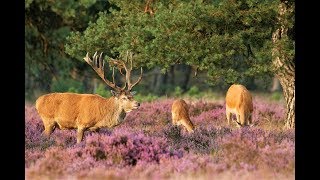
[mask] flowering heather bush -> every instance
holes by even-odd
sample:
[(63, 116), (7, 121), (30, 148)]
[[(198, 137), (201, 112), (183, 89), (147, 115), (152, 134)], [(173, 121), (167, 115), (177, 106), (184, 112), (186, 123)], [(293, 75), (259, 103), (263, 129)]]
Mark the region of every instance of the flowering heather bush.
[(258, 168), (267, 167), (272, 169), (275, 171), (281, 170), (282, 171), (287, 170), (292, 171), (294, 168), (294, 153), (295, 149), (294, 142), (292, 138), (292, 134), (289, 129), (286, 136), (279, 139), (278, 137), (283, 135), (277, 135), (271, 132), (267, 132), (262, 129), (254, 127), (255, 128), (243, 128), (235, 130), (223, 137), (219, 139), (218, 144), (219, 149), (217, 149), (220, 162), (221, 161), (226, 162), (227, 167), (234, 168), (244, 168), (248, 170), (254, 170)]
[(171, 99), (163, 101), (148, 102), (142, 103), (138, 110), (134, 111), (133, 111), (127, 115), (126, 119), (126, 123), (121, 125), (122, 126), (126, 126), (132, 128), (136, 130), (141, 130), (147, 133), (153, 133), (162, 129), (168, 124), (171, 123), (171, 106), (173, 101), (174, 100)]
[(268, 102), (263, 100), (258, 97), (254, 99), (253, 103), (254, 107), (253, 116), (253, 122), (259, 126), (268, 129), (272, 130), (277, 129), (282, 129), (285, 123), (285, 106), (283, 105), (278, 102)]
[(203, 126), (208, 126), (213, 125), (217, 126), (226, 125), (227, 123), (226, 119), (224, 118), (226, 117), (225, 112), (225, 106), (220, 105), (218, 106), (214, 106), (214, 108), (210, 110), (202, 112), (202, 113), (197, 116), (192, 116), (190, 117), (195, 123), (200, 125)]
[(164, 137), (167, 139), (169, 144), (176, 149), (182, 148), (183, 149), (188, 152), (200, 153), (204, 153), (208, 154), (215, 149), (216, 143), (215, 145), (216, 139), (217, 139), (221, 136), (223, 136), (231, 131), (231, 130), (232, 129), (223, 127), (224, 128), (217, 128), (212, 126), (210, 127), (198, 127), (195, 131), (194, 133), (189, 133), (180, 129), (182, 128), (171, 125), (169, 125), (163, 132)]
[(130, 112), (122, 124), (112, 129), (101, 129), (97, 132), (85, 132), (83, 141), (76, 145), (76, 130), (61, 130), (57, 128), (49, 138), (41, 134), (44, 129), (42, 122), (34, 107), (30, 105), (25, 105), (25, 157), (26, 179), (169, 179), (210, 179), (214, 176), (218, 179), (272, 179), (276, 178), (285, 179), (294, 179), (295, 163), (295, 131), (281, 129), (284, 123), (285, 113), (284, 105), (276, 102), (270, 102), (263, 99), (255, 98), (253, 115), (255, 127), (236, 128), (235, 123), (228, 127), (225, 115), (225, 105), (221, 103), (198, 101), (188, 101), (190, 117), (196, 128), (194, 133), (188, 133), (183, 127), (171, 125), (171, 107), (173, 99), (162, 100), (142, 103), (138, 110)]
[(214, 109), (218, 109), (224, 107), (220, 104), (212, 103), (204, 101), (197, 101), (199, 102), (195, 102), (190, 105), (189, 106), (189, 112), (191, 116), (197, 116), (203, 113), (204, 112), (209, 111)]

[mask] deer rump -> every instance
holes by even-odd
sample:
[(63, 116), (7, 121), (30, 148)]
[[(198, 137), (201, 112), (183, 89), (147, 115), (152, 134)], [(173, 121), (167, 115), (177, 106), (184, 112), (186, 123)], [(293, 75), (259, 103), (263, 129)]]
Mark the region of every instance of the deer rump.
[(236, 121), (238, 125), (242, 126), (252, 124), (252, 114), (253, 108), (252, 97), (249, 91), (242, 85), (237, 85), (233, 84), (228, 90), (226, 96), (226, 114), (228, 122), (229, 125), (230, 123), (230, 119), (232, 119), (231, 113), (236, 115)]

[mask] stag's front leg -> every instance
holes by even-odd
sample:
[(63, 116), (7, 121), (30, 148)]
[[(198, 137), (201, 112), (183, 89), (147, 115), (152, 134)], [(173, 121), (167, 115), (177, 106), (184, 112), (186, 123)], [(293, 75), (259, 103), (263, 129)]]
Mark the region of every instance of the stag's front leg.
[(44, 128), (43, 134), (47, 136), (48, 137), (51, 135), (55, 128), (56, 124), (53, 119), (45, 118), (43, 118), (43, 121), (45, 129)]
[(85, 128), (81, 127), (78, 127), (77, 132), (77, 143), (80, 143), (83, 137), (84, 132)]
[(239, 113), (236, 113), (236, 125), (239, 129), (241, 126), (241, 118)]

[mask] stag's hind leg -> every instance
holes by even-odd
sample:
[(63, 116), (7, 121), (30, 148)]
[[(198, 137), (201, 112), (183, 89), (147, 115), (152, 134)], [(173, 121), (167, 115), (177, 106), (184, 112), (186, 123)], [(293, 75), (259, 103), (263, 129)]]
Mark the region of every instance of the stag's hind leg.
[(45, 128), (43, 132), (46, 136), (50, 136), (54, 130), (55, 128), (55, 126), (56, 124), (54, 120), (49, 118), (43, 118), (42, 116), (44, 127)]

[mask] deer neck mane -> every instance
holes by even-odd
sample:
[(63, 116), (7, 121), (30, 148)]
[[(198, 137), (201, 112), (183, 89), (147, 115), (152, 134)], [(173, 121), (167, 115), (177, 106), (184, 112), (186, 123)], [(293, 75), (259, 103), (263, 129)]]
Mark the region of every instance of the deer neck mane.
[[(113, 97), (106, 98), (107, 106), (106, 111), (108, 108), (109, 112), (110, 112), (109, 117), (105, 117), (109, 119), (109, 118), (112, 119), (112, 124), (117, 125), (118, 125), (123, 122), (126, 115), (126, 113), (123, 108), (124, 107), (120, 107), (120, 103), (119, 102), (120, 100), (112, 96)], [(110, 111), (111, 109), (114, 111)]]

